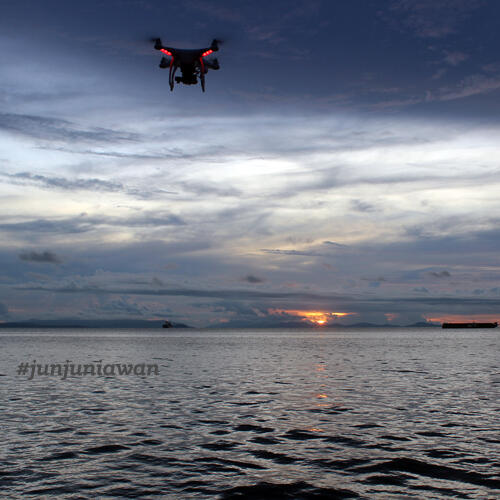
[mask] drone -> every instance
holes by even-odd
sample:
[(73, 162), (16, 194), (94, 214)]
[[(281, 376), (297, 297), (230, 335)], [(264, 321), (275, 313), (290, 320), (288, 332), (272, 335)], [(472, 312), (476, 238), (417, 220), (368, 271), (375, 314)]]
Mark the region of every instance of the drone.
[[(186, 85), (197, 85), (199, 76), (202, 91), (205, 92), (205, 76), (209, 68), (217, 71), (220, 67), (218, 61), (215, 57), (210, 59), (205, 59), (206, 57), (219, 50), (219, 40), (214, 39), (209, 47), (198, 49), (181, 49), (164, 46), (160, 38), (152, 39), (155, 43), (154, 48), (166, 55), (161, 60), (159, 67), (163, 69), (169, 68), (169, 80), (170, 90), (173, 91), (174, 87), (174, 83), (182, 83)], [(179, 67), (183, 76), (174, 76)]]

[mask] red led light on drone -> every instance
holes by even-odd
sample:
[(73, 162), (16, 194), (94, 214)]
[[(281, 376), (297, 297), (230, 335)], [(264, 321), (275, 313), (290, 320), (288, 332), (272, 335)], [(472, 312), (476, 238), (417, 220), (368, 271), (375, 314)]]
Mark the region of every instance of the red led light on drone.
[(213, 53), (213, 50), (210, 49), (206, 51), (202, 54), (202, 58), (203, 57), (207, 56)]
[(161, 52), (169, 56), (172, 56), (172, 53), (165, 49), (160, 49)]

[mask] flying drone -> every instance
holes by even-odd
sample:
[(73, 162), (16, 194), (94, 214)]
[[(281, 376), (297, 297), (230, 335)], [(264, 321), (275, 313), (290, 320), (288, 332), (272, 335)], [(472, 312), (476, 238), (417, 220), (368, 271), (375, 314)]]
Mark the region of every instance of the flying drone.
[[(164, 46), (160, 38), (152, 39), (155, 43), (154, 48), (166, 55), (161, 60), (159, 67), (164, 69), (169, 67), (169, 80), (170, 90), (172, 91), (174, 87), (174, 83), (182, 83), (186, 85), (196, 85), (199, 77), (203, 93), (205, 90), (205, 76), (209, 68), (217, 71), (220, 67), (217, 58), (205, 59), (206, 57), (219, 50), (219, 40), (214, 39), (209, 47), (198, 49), (181, 49)], [(174, 76), (178, 68), (181, 70), (182, 76)]]

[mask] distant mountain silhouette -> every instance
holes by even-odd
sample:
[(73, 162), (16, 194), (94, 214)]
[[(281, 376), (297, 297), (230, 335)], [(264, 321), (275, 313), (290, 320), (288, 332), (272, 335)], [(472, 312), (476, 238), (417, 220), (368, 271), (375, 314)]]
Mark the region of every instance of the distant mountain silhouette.
[[(31, 319), (26, 321), (10, 322), (0, 323), (0, 328), (129, 328), (152, 329), (161, 329), (165, 320), (145, 320), (123, 319), (95, 319), (91, 320), (67, 318), (68, 319), (46, 320)], [(174, 328), (192, 328), (182, 323), (171, 322)]]
[(343, 328), (401, 328), (424, 327), (440, 327), (442, 324), (425, 322), (419, 322), (408, 325), (401, 325), (388, 323), (384, 324), (375, 324), (367, 322), (362, 322), (351, 324), (345, 324), (335, 323), (327, 325), (320, 325), (304, 321), (270, 321), (265, 319), (262, 321), (256, 321), (251, 323), (247, 321), (242, 321), (234, 320), (226, 323), (210, 326), (207, 328), (218, 328), (222, 329), (231, 328), (255, 328), (259, 329), (264, 328), (302, 329), (306, 328), (322, 330), (320, 329)]
[[(0, 328), (117, 328), (156, 329), (161, 329), (165, 320), (112, 319), (80, 319), (66, 318), (62, 319), (47, 320), (31, 319), (26, 321), (8, 322), (0, 323)], [(216, 328), (226, 329), (231, 328), (242, 328), (263, 329), (267, 328), (302, 329), (306, 328), (310, 329), (347, 328), (400, 328), (423, 327), (440, 327), (441, 324), (425, 322), (419, 322), (409, 325), (383, 324), (375, 324), (366, 322), (362, 322), (351, 324), (343, 324), (337, 323), (321, 326), (310, 322), (300, 321), (286, 321), (280, 322), (265, 320), (253, 322), (234, 320), (230, 322), (207, 327), (211, 329)], [(191, 326), (181, 323), (171, 322), (174, 328), (192, 328)]]

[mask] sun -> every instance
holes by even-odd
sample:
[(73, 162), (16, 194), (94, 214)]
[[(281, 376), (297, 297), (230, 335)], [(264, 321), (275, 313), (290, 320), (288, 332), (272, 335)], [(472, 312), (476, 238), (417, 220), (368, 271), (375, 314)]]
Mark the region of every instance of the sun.
[(271, 309), (267, 311), (272, 314), (281, 314), (293, 316), (296, 316), (302, 319), (303, 321), (314, 324), (318, 326), (325, 326), (333, 322), (337, 318), (355, 314), (351, 312), (337, 312), (329, 311), (307, 310), (291, 310)]

